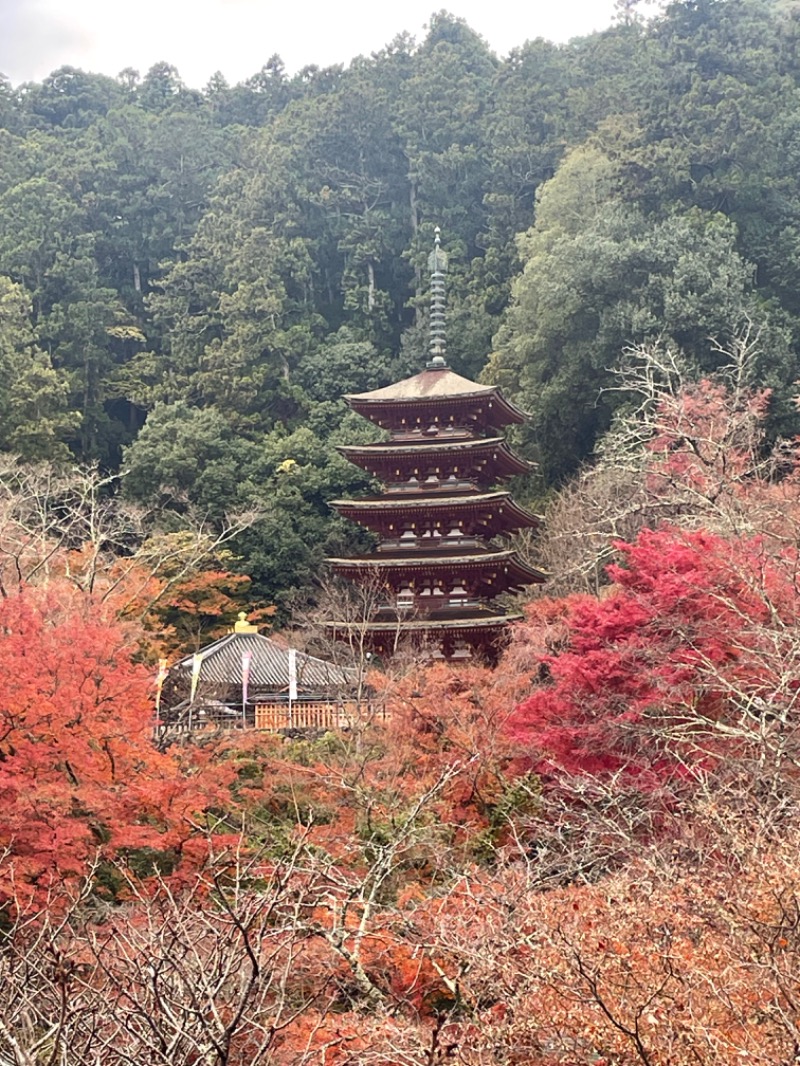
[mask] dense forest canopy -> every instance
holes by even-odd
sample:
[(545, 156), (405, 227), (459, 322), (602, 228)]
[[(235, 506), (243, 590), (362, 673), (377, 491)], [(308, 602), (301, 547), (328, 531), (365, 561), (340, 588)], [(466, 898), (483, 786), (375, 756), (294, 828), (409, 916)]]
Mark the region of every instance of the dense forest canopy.
[(350, 544), (358, 534), (329, 513), (326, 501), (366, 486), (333, 449), (366, 432), (342, 407), (341, 392), (378, 386), (419, 367), (425, 355), (427, 257), (435, 224), (441, 226), (449, 255), (449, 358), (457, 371), (497, 381), (533, 416), (521, 444), (542, 470), (532, 494), (564, 480), (592, 451), (625, 395), (608, 389), (624, 348), (659, 338), (681, 349), (691, 365), (708, 372), (719, 363), (716, 346), (749, 322), (762, 331), (758, 383), (772, 388), (772, 431), (792, 431), (791, 395), (800, 331), (800, 199), (796, 178), (800, 136), (800, 8), (777, 0), (683, 0), (646, 24), (626, 3), (614, 28), (561, 46), (534, 39), (500, 60), (461, 19), (435, 13), (423, 41), (400, 36), (373, 57), (289, 76), (276, 55), (246, 82), (232, 86), (216, 75), (201, 92), (188, 89), (168, 62), (111, 78), (64, 66), (39, 84), (0, 87), (0, 446), (27, 461), (76, 459), (127, 472), (123, 490), (133, 499), (200, 508), (213, 522), (234, 511), (255, 507), (263, 517), (235, 542), (236, 566), (253, 578), (254, 595), (281, 605), (309, 588), (322, 555)]

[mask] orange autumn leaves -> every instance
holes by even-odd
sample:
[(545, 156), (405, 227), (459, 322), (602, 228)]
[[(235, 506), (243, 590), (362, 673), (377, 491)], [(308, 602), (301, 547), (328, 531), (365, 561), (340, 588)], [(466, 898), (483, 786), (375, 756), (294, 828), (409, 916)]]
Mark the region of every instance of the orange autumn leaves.
[(152, 745), (152, 672), (134, 660), (135, 646), (128, 631), (109, 616), (109, 610), (65, 584), (54, 583), (43, 589), (25, 589), (0, 601), (0, 674), (4, 691), (0, 705), (0, 800), (3, 810), (0, 845), (7, 857), (0, 868), (0, 894), (25, 897), (46, 891), (51, 882), (83, 875), (97, 856), (145, 848), (177, 857), (196, 831), (196, 818), (219, 794), (219, 785), (202, 776), (187, 777), (175, 756), (157, 752)]
[[(685, 407), (663, 415), (676, 429), (652, 447), (648, 493), (672, 492), (680, 478), (704, 509), (668, 515), (671, 521), (618, 542), (611, 583), (599, 597), (583, 595), (533, 603), (496, 672), (471, 664), (412, 664), (371, 679), (373, 711), (346, 733), (321, 737), (230, 736), (159, 754), (147, 743), (149, 673), (136, 665), (128, 630), (64, 591), (30, 592), (0, 607), (0, 666), (10, 680), (0, 748), (0, 785), (14, 821), (5, 841), (30, 894), (61, 878), (77, 884), (98, 852), (123, 885), (107, 908), (79, 914), (58, 945), (91, 972), (67, 990), (78, 1032), (92, 993), (102, 1005), (103, 1061), (115, 1065), (144, 1045), (152, 1062), (169, 1046), (176, 1064), (303, 1066), (675, 1066), (791, 1062), (798, 1043), (796, 991), (800, 978), (796, 703), (799, 689), (797, 508), (791, 475), (769, 483), (742, 451), (725, 459), (724, 395), (704, 384)], [(36, 947), (19, 932), (20, 957)], [(689, 441), (689, 417), (698, 426), (696, 448)]]

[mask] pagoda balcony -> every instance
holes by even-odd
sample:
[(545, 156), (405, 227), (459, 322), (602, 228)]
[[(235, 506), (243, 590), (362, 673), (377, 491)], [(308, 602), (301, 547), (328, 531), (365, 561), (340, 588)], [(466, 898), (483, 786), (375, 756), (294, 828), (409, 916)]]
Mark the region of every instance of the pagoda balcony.
[(420, 425), (411, 427), (403, 426), (392, 430), (389, 439), (380, 443), (395, 442), (405, 444), (417, 442), (428, 442), (437, 440), (456, 441), (466, 441), (475, 439), (476, 431), (474, 426), (448, 424), (441, 424), (437, 422), (426, 426)]
[(495, 546), (479, 538), (469, 538), (474, 542), (468, 545), (466, 537), (449, 539), (443, 536), (435, 538), (431, 537), (413, 538), (419, 542), (403, 541), (404, 548), (390, 548), (385, 540), (373, 551), (368, 554), (332, 561), (350, 565), (372, 564), (378, 568), (396, 569), (429, 562), (433, 565), (457, 565), (460, 561), (466, 564), (481, 563), (485, 560), (505, 562), (517, 556), (516, 551), (507, 545)]
[(357, 500), (333, 500), (329, 505), (339, 513), (380, 535), (382, 544), (405, 548), (410, 541), (427, 535), (453, 544), (454, 538), (476, 538), (483, 541), (499, 535), (507, 535), (519, 529), (536, 528), (540, 521), (538, 517), (515, 503), (507, 491), (454, 493), (452, 489), (445, 495), (425, 493), (413, 496), (388, 494)]
[(406, 588), (414, 589), (427, 585), (431, 588), (446, 589), (462, 583), (471, 595), (490, 600), (503, 592), (519, 590), (530, 584), (543, 582), (545, 574), (525, 564), (514, 549), (498, 550), (483, 548), (469, 552), (448, 550), (437, 553), (426, 552), (421, 554), (411, 551), (407, 554), (383, 555), (377, 552), (367, 556), (328, 559), (336, 574), (361, 580), (368, 576), (373, 580), (379, 580), (399, 593)]
[(388, 482), (386, 486), (387, 495), (409, 495), (425, 496), (430, 492), (441, 493), (461, 492), (466, 493), (479, 491), (477, 480), (453, 476), (442, 479), (432, 477), (421, 481), (415, 477), (401, 482)]
[(471, 549), (486, 550), (486, 544), (483, 538), (473, 535), (446, 535), (430, 534), (426, 536), (402, 536), (383, 539), (376, 550), (381, 553), (390, 552), (427, 551), (431, 549), (457, 551), (464, 548)]
[(502, 613), (501, 609), (485, 600), (475, 597), (465, 599), (447, 600), (443, 603), (435, 602), (426, 604), (425, 600), (401, 604), (385, 603), (377, 608), (373, 616), (373, 621), (379, 624), (390, 625), (394, 623), (407, 623), (411, 621), (423, 622), (445, 622), (453, 620), (476, 621), (486, 618), (495, 618)]
[(450, 441), (438, 439), (403, 443), (391, 441), (362, 445), (338, 445), (337, 450), (341, 455), (385, 483), (394, 483), (415, 478), (427, 489), (452, 478), (488, 484), (492, 484), (501, 479), (525, 473), (531, 469), (531, 464), (514, 453), (502, 437), (486, 437), (460, 441)]

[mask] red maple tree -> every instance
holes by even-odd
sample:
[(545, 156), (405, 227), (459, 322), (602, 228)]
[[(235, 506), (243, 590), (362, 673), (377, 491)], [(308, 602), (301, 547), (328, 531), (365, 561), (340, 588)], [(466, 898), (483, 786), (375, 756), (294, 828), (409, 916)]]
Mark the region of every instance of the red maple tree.
[(0, 893), (25, 897), (45, 890), (53, 879), (81, 876), (95, 856), (145, 849), (169, 855), (173, 863), (198, 830), (194, 816), (212, 801), (221, 779), (217, 771), (214, 785), (204, 775), (185, 776), (175, 755), (158, 753), (151, 743), (153, 710), (151, 671), (134, 660), (136, 647), (131, 631), (110, 619), (96, 602), (66, 584), (54, 582), (45, 589), (25, 589), (0, 601), (0, 674), (3, 690), (0, 702), (0, 801), (4, 813), (0, 826), (0, 850), (6, 854), (0, 869)]
[(800, 601), (795, 547), (766, 551), (763, 538), (725, 538), (715, 534), (667, 529), (642, 532), (633, 544), (619, 544), (624, 563), (609, 568), (615, 583), (606, 597), (570, 597), (554, 651), (537, 656), (536, 668), (543, 680), (534, 693), (517, 707), (510, 724), (514, 737), (523, 744), (535, 768), (544, 774), (595, 775), (634, 780), (643, 791), (657, 789), (667, 780), (685, 780), (730, 758), (743, 758), (750, 749), (793, 743), (797, 730), (791, 714), (797, 695), (796, 669), (798, 652), (793, 623)]

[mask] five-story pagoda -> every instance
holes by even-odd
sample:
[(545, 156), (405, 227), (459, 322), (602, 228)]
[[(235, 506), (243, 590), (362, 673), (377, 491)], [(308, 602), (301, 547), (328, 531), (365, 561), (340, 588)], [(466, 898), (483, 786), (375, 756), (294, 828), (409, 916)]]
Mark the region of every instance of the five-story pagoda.
[[(495, 539), (537, 525), (537, 518), (514, 502), (509, 492), (496, 488), (496, 484), (531, 467), (509, 448), (501, 432), (508, 425), (525, 421), (523, 413), (503, 397), (497, 386), (477, 384), (451, 371), (445, 360), (444, 281), (447, 259), (439, 246), (439, 228), (430, 262), (432, 278), (431, 315), (431, 357), (422, 373), (386, 387), (345, 397), (350, 407), (388, 433), (388, 439), (372, 444), (340, 448), (345, 457), (385, 484), (380, 496), (331, 502), (337, 512), (378, 534), (379, 542), (370, 555), (329, 560), (335, 572), (355, 582), (379, 589), (380, 605), (358, 626), (371, 650), (382, 656), (392, 655), (405, 637), (448, 659), (474, 656), (493, 661), (502, 645), (509, 622), (516, 619), (495, 602), (497, 596), (543, 580), (543, 574), (521, 560), (516, 551)], [(356, 625), (342, 622), (332, 628), (341, 632)]]

